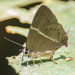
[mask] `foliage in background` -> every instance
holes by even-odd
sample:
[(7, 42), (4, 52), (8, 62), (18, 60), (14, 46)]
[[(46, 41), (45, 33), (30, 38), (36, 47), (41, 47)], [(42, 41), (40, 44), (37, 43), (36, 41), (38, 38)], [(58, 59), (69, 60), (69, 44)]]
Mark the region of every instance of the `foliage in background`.
[[(22, 58), (22, 53), (21, 53), (17, 56), (14, 58), (11, 56), (12, 57), (7, 57), (9, 65), (12, 66), (19, 75), (75, 75), (75, 46), (74, 48), (75, 44), (74, 45), (75, 41), (75, 34), (74, 34), (75, 32), (75, 24), (74, 26), (75, 22), (75, 2), (71, 1), (67, 2), (67, 3), (59, 1), (57, 1), (51, 0), (53, 1), (47, 0), (15, 0), (17, 1), (13, 0), (9, 1), (10, 2), (3, 0), (5, 1), (1, 0), (3, 1), (0, 1), (0, 7), (1, 5), (4, 6), (0, 8), (0, 21), (1, 21), (15, 17), (15, 18), (19, 19), (20, 22), (25, 23), (31, 24), (32, 21), (35, 14), (35, 12), (38, 8), (41, 5), (37, 6), (36, 6), (28, 10), (23, 8), (20, 8), (20, 6), (24, 6), (37, 2), (41, 2), (39, 1), (43, 2), (43, 4), (47, 5), (53, 12), (56, 16), (58, 20), (63, 26), (66, 31), (68, 31), (69, 27), (71, 27), (70, 32), (70, 33), (74, 35), (71, 36), (69, 36), (69, 40), (68, 41), (72, 44), (69, 44), (69, 46), (67, 48), (63, 47), (59, 49), (59, 50), (55, 52), (54, 58), (58, 64), (54, 64), (53, 61), (46, 60), (48, 59), (46, 58), (42, 58), (42, 60), (44, 64), (40, 63), (40, 59), (35, 59), (36, 67), (36, 68), (31, 64), (33, 64), (31, 59), (29, 57), (29, 64), (30, 64), (28, 68), (26, 65), (27, 57), (24, 57), (24, 61), (22, 62), (21, 56)], [(8, 33), (19, 34), (23, 36), (27, 36), (29, 30), (24, 28), (16, 27), (8, 26), (7, 25), (6, 30)], [(65, 59), (70, 57), (73, 57), (73, 60), (70, 61), (66, 61)]]

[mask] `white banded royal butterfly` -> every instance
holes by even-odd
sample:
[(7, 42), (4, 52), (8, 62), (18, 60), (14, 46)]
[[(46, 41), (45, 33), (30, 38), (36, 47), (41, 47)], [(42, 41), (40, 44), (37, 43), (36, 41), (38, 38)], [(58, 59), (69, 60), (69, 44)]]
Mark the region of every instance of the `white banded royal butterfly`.
[(56, 50), (62, 46), (67, 44), (68, 37), (67, 34), (60, 23), (58, 23), (58, 21), (54, 14), (52, 12), (47, 6), (43, 5), (41, 5), (37, 12), (36, 13), (36, 14), (30, 28), (29, 34), (27, 38), (27, 47), (29, 51), (29, 55), (33, 57), (39, 57), (40, 54), (41, 58), (43, 56), (47, 56), (48, 57), (53, 55)]

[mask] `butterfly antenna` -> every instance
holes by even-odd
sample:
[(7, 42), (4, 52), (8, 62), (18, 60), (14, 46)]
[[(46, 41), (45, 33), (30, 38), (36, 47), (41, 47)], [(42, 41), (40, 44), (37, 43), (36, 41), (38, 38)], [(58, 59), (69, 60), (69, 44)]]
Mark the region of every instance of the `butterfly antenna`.
[(5, 37), (3, 38), (9, 41), (18, 45), (24, 48), (27, 48), (22, 45), (16, 42), (9, 39)]
[(70, 26), (67, 33), (69, 34), (70, 28)]
[(70, 28), (70, 26), (67, 33), (68, 36), (71, 36), (73, 34), (69, 34)]

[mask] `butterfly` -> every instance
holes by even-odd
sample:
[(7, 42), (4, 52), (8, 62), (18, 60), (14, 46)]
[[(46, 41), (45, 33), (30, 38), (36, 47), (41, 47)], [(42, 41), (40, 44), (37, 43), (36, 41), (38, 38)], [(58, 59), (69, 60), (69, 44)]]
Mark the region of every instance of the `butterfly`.
[(39, 57), (40, 54), (40, 57), (46, 57), (53, 56), (54, 52), (62, 46), (65, 45), (67, 45), (68, 38), (67, 34), (64, 29), (62, 25), (59, 23), (58, 22), (58, 21), (56, 17), (53, 13), (47, 6), (43, 5), (41, 5), (39, 9), (37, 11), (32, 23), (30, 27), (30, 29), (27, 39), (27, 49), (29, 50), (29, 54), (27, 55), (34, 57), (32, 58)]
[[(37, 11), (34, 18), (32, 23), (30, 27), (29, 33), (28, 35), (26, 44), (26, 48), (24, 48), (23, 53), (25, 53), (26, 56), (27, 54), (27, 56), (32, 58), (33, 62), (34, 64), (34, 62), (33, 58), (44, 57), (52, 57), (55, 51), (59, 49), (61, 47), (65, 45), (67, 48), (68, 43), (67, 45), (68, 37), (68, 36), (62, 25), (59, 23), (56, 17), (53, 13), (50, 9), (48, 9), (50, 8), (45, 5), (41, 5)], [(21, 44), (15, 42), (8, 39), (10, 41), (19, 45), (23, 47)], [(22, 55), (22, 59), (23, 61), (23, 57)], [(5, 39), (7, 39), (6, 37)]]

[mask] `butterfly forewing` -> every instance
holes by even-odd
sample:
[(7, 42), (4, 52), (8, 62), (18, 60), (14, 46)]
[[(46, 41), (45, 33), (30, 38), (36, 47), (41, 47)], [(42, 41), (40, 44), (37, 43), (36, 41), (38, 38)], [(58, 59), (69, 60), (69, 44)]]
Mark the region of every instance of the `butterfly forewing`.
[(38, 28), (39, 27), (40, 29), (43, 25), (43, 23), (41, 26), (41, 22), (42, 23), (45, 21), (45, 23), (52, 23), (57, 22), (57, 20), (55, 16), (52, 12), (47, 6), (43, 5), (38, 9), (38, 12), (37, 10), (36, 14), (33, 20), (32, 25), (33, 27)]

